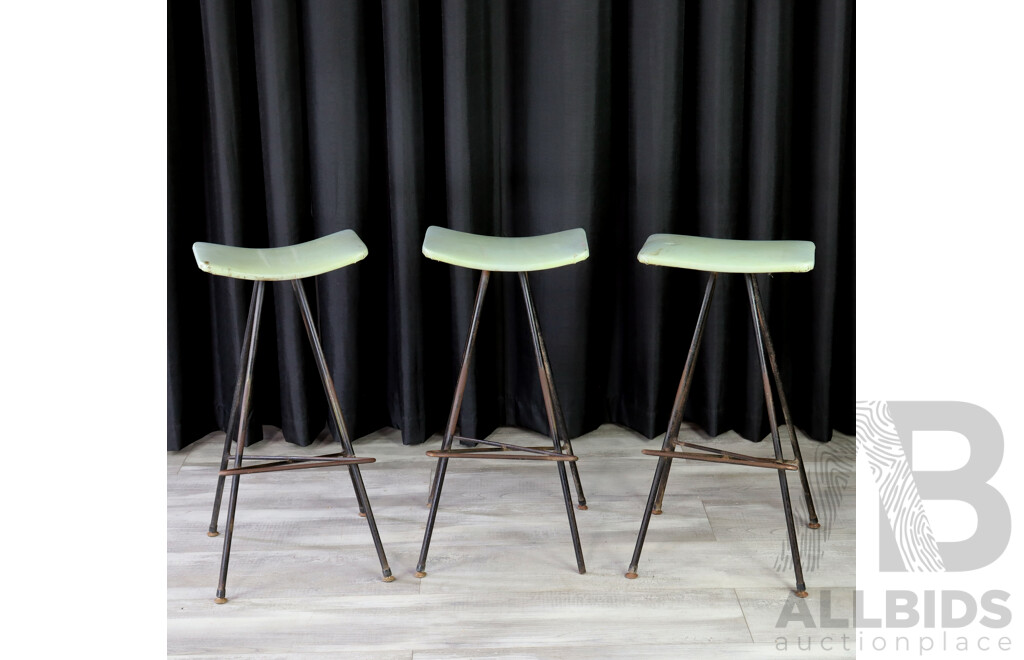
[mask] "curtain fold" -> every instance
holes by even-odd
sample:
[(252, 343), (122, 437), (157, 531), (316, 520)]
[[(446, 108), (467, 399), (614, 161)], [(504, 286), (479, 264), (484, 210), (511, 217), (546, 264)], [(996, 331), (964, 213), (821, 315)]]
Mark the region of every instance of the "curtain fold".
[[(262, 1), (252, 3), (255, 71), (260, 128), (268, 245), (272, 247), (288, 245), (312, 239), (315, 235), (311, 218), (307, 169), (306, 112), (297, 9), (295, 3)], [(279, 394), (280, 425), (286, 437), (306, 440), (314, 438), (323, 427), (327, 408), (312, 359), (298, 305), (289, 282), (274, 282), (272, 300), (266, 325), (275, 325), (277, 345), (264, 341), (263, 347), (276, 353)]]
[[(301, 5), (302, 67), (304, 73), (310, 205), (314, 235), (322, 236), (351, 227), (369, 245), (385, 245), (389, 234), (380, 200), (386, 188), (381, 185), (382, 162), (374, 155), (375, 134), (384, 123), (375, 121), (375, 107), (371, 78), (379, 77), (369, 56), (373, 34), (379, 35), (380, 16), (359, 3), (320, 0)], [(316, 305), (325, 355), (348, 427), (364, 432), (378, 420), (388, 418), (386, 400), (380, 395), (387, 386), (387, 357), (388, 344), (380, 329), (380, 320), (387, 316), (387, 298), (372, 294), (375, 282), (379, 287), (388, 280), (387, 261), (377, 252), (354, 267), (328, 273), (317, 278)]]
[[(191, 241), (209, 241), (254, 247), (284, 245), (352, 227), (369, 247), (367, 260), (306, 282), (346, 419), (357, 437), (386, 425), (401, 429), (404, 443), (419, 443), (444, 425), (470, 320), (478, 273), (427, 260), (419, 248), (429, 225), (494, 235), (531, 235), (584, 227), (592, 255), (579, 265), (530, 274), (530, 282), (571, 437), (613, 421), (651, 438), (664, 430), (708, 275), (640, 265), (634, 256), (651, 233), (680, 233), (729, 238), (814, 240), (817, 266), (811, 273), (759, 278), (794, 420), (809, 436), (826, 441), (834, 429), (853, 432), (853, 3), (838, 1), (492, 0), (307, 2), (213, 0), (169, 5), (168, 330), (168, 449), (179, 449), (227, 423), (251, 285), (198, 272), (190, 253)], [(490, 284), (460, 423), (461, 434), (480, 438), (501, 424), (547, 431), (521, 292), (514, 276), (496, 273)], [(713, 435), (732, 429), (753, 441), (765, 437), (767, 424), (745, 288), (740, 276), (720, 277), (685, 418)], [(288, 441), (308, 445), (327, 425), (327, 408), (289, 284), (275, 284), (267, 301), (260, 338), (252, 441), (263, 424), (279, 425)]]

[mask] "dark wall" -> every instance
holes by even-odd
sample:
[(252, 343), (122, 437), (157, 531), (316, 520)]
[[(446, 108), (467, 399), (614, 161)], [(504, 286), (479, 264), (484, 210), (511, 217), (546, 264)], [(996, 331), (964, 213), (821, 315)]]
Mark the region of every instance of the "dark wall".
[[(732, 238), (812, 240), (817, 247), (813, 272), (760, 279), (796, 425), (818, 440), (828, 440), (832, 429), (853, 433), (854, 335), (853, 2), (717, 1), (677, 2), (589, 0), (453, 2), (169, 2), (168, 99), (168, 449), (178, 449), (227, 423), (250, 285), (198, 272), (189, 248), (195, 240), (250, 246), (284, 245), (352, 227), (370, 248), (365, 261), (306, 283), (320, 320), (324, 345), (349, 425), (357, 436), (387, 425), (402, 429), (405, 443), (419, 443), (445, 423), (478, 274), (426, 260), (419, 250), (428, 225), (499, 235), (524, 235), (584, 227), (592, 257), (582, 264), (537, 274), (530, 279), (570, 434), (575, 437), (607, 421), (622, 424), (650, 437), (663, 432), (706, 280), (703, 274), (640, 265), (634, 257), (649, 233), (667, 232)], [(499, 424), (547, 430), (524, 312), (513, 278), (497, 276), (490, 289), (461, 423), (463, 435), (485, 434)], [(753, 440), (768, 433), (743, 278), (720, 278), (685, 418), (714, 435), (732, 429)], [(257, 359), (255, 424), (280, 425), (289, 441), (307, 445), (326, 425), (327, 409), (288, 285), (273, 285), (267, 300)]]

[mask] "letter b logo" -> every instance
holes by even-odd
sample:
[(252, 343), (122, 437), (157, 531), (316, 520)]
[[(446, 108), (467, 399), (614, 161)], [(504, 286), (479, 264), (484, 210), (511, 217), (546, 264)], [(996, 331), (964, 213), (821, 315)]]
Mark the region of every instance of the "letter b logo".
[[(891, 402), (859, 402), (857, 409), (857, 447), (865, 454), (880, 495), (880, 571), (969, 571), (989, 565), (1003, 553), (1009, 542), (1011, 521), (1008, 505), (1000, 493), (986, 482), (996, 473), (1003, 457), (1003, 436), (1000, 426), (993, 416), (981, 407), (963, 402), (895, 401)], [(967, 463), (954, 471), (912, 471), (912, 434), (916, 431), (950, 431), (962, 435), (969, 443), (970, 453)], [(936, 541), (923, 505), (925, 500), (953, 500), (967, 503), (975, 510), (978, 522), (976, 531), (970, 538), (955, 542)]]

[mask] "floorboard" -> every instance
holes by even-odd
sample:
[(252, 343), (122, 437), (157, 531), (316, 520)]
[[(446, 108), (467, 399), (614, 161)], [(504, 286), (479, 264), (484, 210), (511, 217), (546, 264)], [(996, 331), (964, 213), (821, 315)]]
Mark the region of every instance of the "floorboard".
[[(636, 580), (624, 579), (657, 459), (639, 454), (661, 443), (609, 424), (573, 442), (590, 510), (576, 512), (588, 572), (577, 573), (556, 467), (542, 462), (451, 460), (424, 580), (413, 577), (428, 510), (426, 500), (433, 463), (423, 452), (440, 447), (437, 436), (422, 446), (402, 446), (400, 433), (388, 428), (356, 441), (356, 454), (378, 458), (361, 469), (395, 581), (383, 584), (366, 521), (360, 516), (345, 467), (243, 476), (228, 579), (228, 604), (213, 603), (223, 538), (206, 536), (224, 434), (211, 434), (181, 452), (168, 452), (167, 553), (168, 655), (187, 658), (283, 657), (308, 656), (418, 660), (482, 658), (678, 658), (853, 657), (843, 650), (842, 634), (851, 639), (855, 557), (854, 440), (837, 432), (828, 444), (800, 438), (822, 529), (809, 530), (798, 476), (789, 475), (809, 597), (803, 603), (814, 619), (811, 626), (790, 599), (794, 582), (775, 471), (681, 460), (673, 465), (662, 514), (652, 518)], [(323, 454), (338, 450), (323, 437), (307, 449), (287, 444), (277, 429), (265, 428), (265, 440), (247, 449), (247, 454)], [(682, 439), (747, 454), (769, 455), (771, 442), (749, 443), (731, 432), (712, 439), (685, 428)], [(543, 436), (505, 427), (490, 438), (524, 445), (544, 444)], [(830, 637), (829, 650), (796, 648), (809, 637)], [(832, 616), (819, 624), (823, 603)]]

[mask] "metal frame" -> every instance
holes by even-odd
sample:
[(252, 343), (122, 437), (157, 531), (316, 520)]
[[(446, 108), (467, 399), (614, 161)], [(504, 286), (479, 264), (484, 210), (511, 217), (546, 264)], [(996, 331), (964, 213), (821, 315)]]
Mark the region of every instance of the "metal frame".
[[(360, 464), (374, 463), (375, 459), (355, 456), (309, 305), (300, 280), (291, 280), (292, 288), (298, 302), (304, 324), (343, 450), (337, 453), (321, 456), (244, 456), (245, 441), (251, 416), (250, 407), (254, 366), (265, 285), (265, 281), (256, 281), (253, 290), (240, 359), (240, 368), (220, 466), (211, 522), (207, 535), (213, 537), (219, 535), (217, 527), (225, 480), (228, 475), (232, 478), (218, 586), (215, 601), (218, 605), (226, 602), (226, 583), (239, 487), (240, 475), (247, 474), (347, 465), (361, 516), (367, 519), (386, 583), (394, 580), (386, 558), (359, 468)], [(274, 462), (246, 467), (242, 463), (246, 460), (270, 460)], [(235, 455), (230, 454), (232, 441), (236, 446)], [(233, 459), (233, 467), (228, 469), (228, 462)]]
[[(718, 274), (711, 273), (708, 281), (691, 344), (677, 391), (661, 451), (643, 449), (642, 454), (659, 457), (630, 565), (625, 576), (630, 579), (635, 579), (642, 549), (651, 517), (662, 513), (662, 503), (672, 462), (676, 458), (733, 464), (777, 470), (797, 585), (796, 596), (807, 597), (798, 545), (786, 472), (795, 470), (799, 473), (810, 520), (808, 526), (814, 530), (820, 527), (814, 506), (797, 438), (783, 390), (773, 345), (771, 341), (755, 276), (747, 273), (745, 277), (774, 450), (774, 458), (754, 457), (678, 440), (684, 409)], [(783, 455), (766, 360), (766, 349), (795, 458), (787, 461)], [(676, 452), (676, 446), (690, 447), (706, 453)]]
[[(554, 461), (557, 465), (579, 573), (586, 572), (565, 466), (569, 462), (576, 489), (579, 509), (586, 510), (587, 506), (576, 464), (577, 458), (573, 452), (555, 389), (550, 367), (526, 273), (519, 271), (518, 276), (527, 311), (538, 372), (553, 449), (549, 450), (542, 447), (526, 447), (493, 441), (465, 438), (454, 435), (466, 387), (484, 299), (491, 273), (483, 270), (479, 279), (474, 308), (451, 409), (440, 450), (427, 451), (427, 455), (438, 459), (432, 480), (429, 498), (430, 508), (415, 577), (420, 578), (426, 577), (425, 566), (449, 458), (479, 458)], [(455, 440), (470, 441), (490, 446), (467, 449), (451, 449)]]

